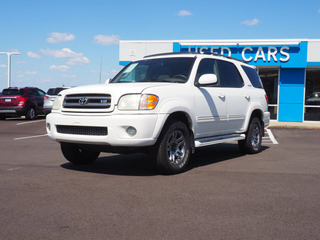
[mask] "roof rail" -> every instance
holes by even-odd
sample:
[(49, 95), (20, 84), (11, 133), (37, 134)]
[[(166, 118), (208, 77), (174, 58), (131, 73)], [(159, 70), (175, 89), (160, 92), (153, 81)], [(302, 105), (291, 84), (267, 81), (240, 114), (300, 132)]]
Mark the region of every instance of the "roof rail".
[(154, 57), (159, 56), (170, 55), (187, 54), (194, 54), (199, 55), (203, 54), (216, 56), (225, 57), (225, 58), (234, 60), (244, 63), (248, 64), (245, 61), (232, 57), (217, 53), (206, 52), (202, 53), (190, 52), (170, 52), (168, 53), (162, 53), (150, 55), (145, 56), (142, 58)]
[(196, 54), (198, 53), (188, 52), (170, 52), (166, 53), (161, 53), (149, 55), (142, 57), (145, 58), (159, 56), (167, 55), (171, 55), (184, 54)]
[(236, 58), (232, 57), (217, 53), (205, 52), (203, 54), (211, 55), (224, 57), (230, 59), (242, 62), (247, 64), (248, 63), (244, 61)]

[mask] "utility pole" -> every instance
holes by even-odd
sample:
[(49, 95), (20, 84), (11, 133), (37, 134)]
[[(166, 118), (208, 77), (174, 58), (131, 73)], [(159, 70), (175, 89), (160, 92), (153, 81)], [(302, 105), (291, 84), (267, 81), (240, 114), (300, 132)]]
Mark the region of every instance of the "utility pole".
[(8, 88), (11, 87), (11, 55), (21, 55), (21, 53), (17, 52), (0, 52), (0, 54), (6, 54), (8, 57)]

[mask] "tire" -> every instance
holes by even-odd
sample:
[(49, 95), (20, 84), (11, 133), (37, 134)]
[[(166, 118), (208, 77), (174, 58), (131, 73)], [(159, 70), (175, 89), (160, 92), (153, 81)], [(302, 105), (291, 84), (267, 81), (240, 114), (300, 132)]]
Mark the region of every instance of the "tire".
[(260, 120), (257, 118), (253, 118), (250, 123), (248, 130), (246, 134), (246, 138), (243, 140), (238, 141), (238, 144), (241, 151), (242, 152), (246, 154), (253, 154), (257, 153), (261, 151), (262, 135), (262, 129)]
[(0, 120), (6, 120), (6, 117), (4, 115), (0, 115)]
[(34, 107), (29, 107), (26, 114), (26, 118), (29, 120), (34, 120), (36, 118), (36, 114), (35, 109)]
[(160, 172), (164, 174), (176, 174), (184, 171), (189, 161), (191, 154), (191, 140), (190, 135), (188, 129), (185, 124), (179, 121), (173, 121), (165, 126), (164, 130), (161, 135), (156, 146), (156, 154), (155, 161), (156, 159), (156, 164)]
[(65, 158), (69, 161), (76, 164), (88, 164), (94, 162), (98, 157), (100, 153), (100, 152), (93, 151), (89, 151), (82, 148), (76, 144), (65, 143), (61, 143), (61, 150)]

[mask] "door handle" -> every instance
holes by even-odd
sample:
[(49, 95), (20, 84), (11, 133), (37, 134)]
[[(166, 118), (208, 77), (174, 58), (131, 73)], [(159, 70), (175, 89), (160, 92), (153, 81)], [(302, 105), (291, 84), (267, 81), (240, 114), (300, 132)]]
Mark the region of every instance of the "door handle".
[(225, 99), (225, 95), (224, 94), (220, 94), (219, 97), (221, 99)]
[(245, 98), (248, 100), (250, 100), (250, 95), (245, 95)]

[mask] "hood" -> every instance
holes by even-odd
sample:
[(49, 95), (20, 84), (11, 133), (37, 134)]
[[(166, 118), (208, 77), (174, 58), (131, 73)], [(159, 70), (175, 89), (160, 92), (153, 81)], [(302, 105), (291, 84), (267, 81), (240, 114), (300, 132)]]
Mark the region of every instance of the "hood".
[(146, 89), (175, 84), (173, 83), (164, 83), (158, 82), (154, 83), (148, 82), (146, 83), (117, 83), (103, 84), (91, 85), (83, 86), (72, 88), (65, 90), (60, 94), (63, 96), (73, 94), (109, 94), (111, 95), (113, 104), (117, 103), (119, 98), (123, 95), (128, 94), (132, 94), (136, 93), (139, 94), (146, 90)]

